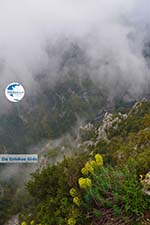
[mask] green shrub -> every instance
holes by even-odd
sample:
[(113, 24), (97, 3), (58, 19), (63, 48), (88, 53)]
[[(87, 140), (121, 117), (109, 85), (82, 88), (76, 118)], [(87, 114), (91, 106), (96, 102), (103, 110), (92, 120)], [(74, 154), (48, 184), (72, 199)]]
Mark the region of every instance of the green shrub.
[[(107, 210), (112, 212), (112, 217), (121, 216), (134, 219), (139, 218), (143, 215), (145, 211), (149, 209), (150, 205), (150, 197), (144, 194), (143, 190), (138, 178), (134, 164), (130, 162), (130, 165), (120, 168), (118, 167), (114, 168), (110, 166), (104, 167), (103, 165), (99, 166), (93, 166), (93, 170), (89, 167), (88, 175), (85, 175), (86, 178), (79, 178), (79, 185), (81, 189), (80, 194), (80, 210), (82, 210), (82, 214), (79, 220), (80, 224), (87, 224), (91, 222), (96, 217), (100, 218), (104, 216)], [(86, 183), (86, 179), (88, 178), (91, 184), (88, 186)], [(88, 163), (91, 165), (92, 160)], [(86, 163), (85, 166), (86, 169)]]
[(77, 181), (82, 167), (87, 159), (86, 154), (71, 158), (65, 159), (62, 163), (46, 168), (40, 172), (39, 170), (32, 175), (32, 179), (27, 183), (27, 188), (31, 196), (33, 197), (34, 201), (32, 204), (32, 209), (30, 208), (28, 212), (24, 213), (26, 214), (24, 218), (28, 216), (26, 215), (32, 212), (31, 221), (32, 217), (36, 222), (49, 225), (62, 224), (60, 225), (66, 224), (71, 210), (74, 210), (72, 199), (70, 196), (69, 191), (71, 186), (77, 185)]

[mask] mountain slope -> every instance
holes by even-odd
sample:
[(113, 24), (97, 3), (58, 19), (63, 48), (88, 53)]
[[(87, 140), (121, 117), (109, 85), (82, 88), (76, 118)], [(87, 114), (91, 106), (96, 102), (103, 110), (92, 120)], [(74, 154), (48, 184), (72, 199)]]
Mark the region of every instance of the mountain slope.
[(98, 122), (81, 128), (77, 141), (78, 155), (71, 158), (67, 158), (63, 161), (53, 166), (48, 165), (44, 169), (38, 170), (33, 175), (27, 186), (29, 192), (34, 199), (28, 210), (24, 210), (20, 215), (20, 221), (28, 221), (23, 224), (28, 224), (32, 219), (37, 223), (50, 225), (59, 224), (61, 225), (66, 224), (86, 224), (123, 225), (144, 224), (148, 225), (150, 216), (149, 210), (150, 206), (150, 196), (147, 194), (150, 187), (149, 185), (150, 153), (150, 145), (149, 141), (150, 133), (150, 101), (145, 99), (135, 104), (131, 110), (125, 114), (118, 113), (114, 114), (106, 113), (102, 122)]

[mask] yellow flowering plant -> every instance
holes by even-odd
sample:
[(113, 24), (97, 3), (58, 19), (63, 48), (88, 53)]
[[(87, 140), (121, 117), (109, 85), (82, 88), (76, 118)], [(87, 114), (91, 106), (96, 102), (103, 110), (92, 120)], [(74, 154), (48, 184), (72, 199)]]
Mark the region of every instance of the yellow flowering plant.
[(28, 224), (24, 221), (20, 224), (22, 225), (26, 225)]
[(140, 176), (139, 180), (141, 184), (143, 181), (143, 175), (140, 175)]
[(86, 188), (91, 187), (92, 183), (91, 179), (87, 178), (80, 177), (82, 178), (79, 178), (78, 182), (81, 189), (88, 189)]
[(35, 221), (33, 219), (30, 223), (30, 225), (35, 225)]
[(77, 206), (80, 206), (80, 201), (79, 197), (75, 197), (74, 196), (73, 201)]
[(101, 155), (100, 154), (96, 154), (95, 157), (96, 162), (98, 166), (102, 166), (103, 164), (103, 159)]
[(68, 225), (75, 225), (76, 223), (76, 222), (75, 218), (69, 218), (68, 221)]
[(85, 167), (81, 169), (81, 173), (84, 175), (88, 175), (89, 171), (88, 172), (87, 167), (86, 169)]
[(91, 173), (95, 172), (94, 171), (94, 169), (90, 163), (91, 162), (87, 162), (85, 165), (85, 169)]
[(71, 188), (69, 192), (72, 197), (76, 197), (77, 196), (77, 192), (75, 188)]
[(89, 162), (92, 167), (95, 168), (97, 167), (97, 164), (95, 160), (92, 160)]

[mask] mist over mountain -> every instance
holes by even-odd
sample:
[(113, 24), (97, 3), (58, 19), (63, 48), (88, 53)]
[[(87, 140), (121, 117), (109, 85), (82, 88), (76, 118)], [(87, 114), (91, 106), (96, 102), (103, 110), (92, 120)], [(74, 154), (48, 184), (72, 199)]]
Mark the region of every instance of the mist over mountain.
[[(108, 2), (102, 0), (86, 1), (70, 1), (66, 0), (60, 1), (46, 0), (32, 1), (20, 1), (16, 0), (12, 2), (8, 0), (6, 1), (1, 1), (0, 14), (0, 72), (1, 88), (0, 97), (2, 106), (0, 110), (3, 114), (11, 105), (5, 99), (3, 90), (7, 84), (13, 81), (21, 82), (25, 87), (27, 95), (35, 95), (38, 91), (38, 86), (37, 82), (38, 78), (42, 79), (43, 74), (47, 76), (46, 81), (50, 87), (65, 74), (75, 71), (81, 79), (87, 72), (92, 80), (99, 86), (107, 87), (106, 88), (112, 98), (123, 90), (127, 91), (134, 97), (138, 96), (148, 87), (149, 81), (149, 69), (143, 53), (149, 39), (149, 10), (150, 6), (148, 0), (141, 1), (139, 0), (124, 1), (112, 0)], [(73, 45), (77, 46), (84, 54), (74, 60)]]

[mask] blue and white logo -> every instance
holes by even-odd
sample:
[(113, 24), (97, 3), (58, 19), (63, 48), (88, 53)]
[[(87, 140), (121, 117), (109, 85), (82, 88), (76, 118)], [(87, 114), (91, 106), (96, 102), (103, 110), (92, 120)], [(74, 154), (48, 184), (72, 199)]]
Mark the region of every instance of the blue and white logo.
[(25, 94), (25, 92), (24, 88), (20, 83), (14, 82), (12, 83), (11, 83), (7, 86), (5, 90), (5, 94), (8, 100), (12, 102), (18, 102), (22, 100)]

